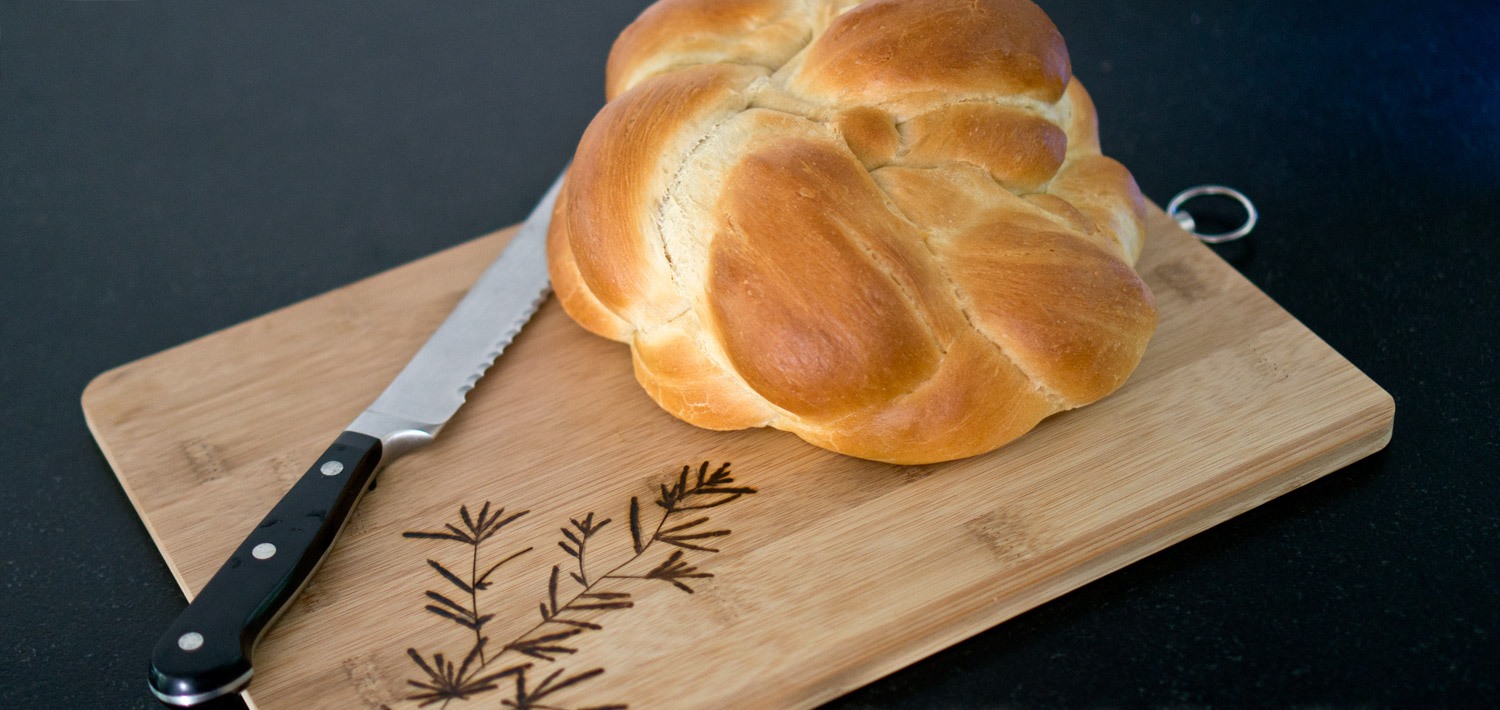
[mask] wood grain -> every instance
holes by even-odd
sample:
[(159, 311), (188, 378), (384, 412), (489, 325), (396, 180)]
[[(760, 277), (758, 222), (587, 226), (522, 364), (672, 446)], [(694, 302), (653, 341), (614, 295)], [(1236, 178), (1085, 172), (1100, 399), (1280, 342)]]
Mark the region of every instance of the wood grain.
[[(416, 707), (414, 682), (427, 678), (406, 650), (462, 661), (476, 633), (426, 610), (428, 591), (460, 595), (426, 560), (432, 559), (463, 577), (528, 547), (471, 596), (485, 615), (487, 674), (527, 660), (528, 691), (557, 669), (557, 681), (597, 668), (605, 671), (545, 698), (548, 705), (571, 708), (622, 703), (635, 708), (807, 707), (826, 701), (1378, 450), (1389, 440), (1394, 410), (1391, 397), (1213, 254), (1153, 209), (1150, 237), (1139, 268), (1158, 298), (1162, 323), (1140, 367), (1121, 391), (1091, 407), (1053, 417), (1024, 438), (994, 454), (946, 464), (904, 468), (841, 457), (772, 430), (718, 433), (694, 429), (660, 412), (633, 381), (626, 348), (585, 334), (550, 301), (476, 390), (437, 443), (387, 468), (318, 575), (260, 646), (248, 700), (257, 708)], [(506, 240), (502, 231), (99, 375), (82, 397), (90, 427), (185, 593), (191, 597), (311, 459), (385, 386)], [(732, 530), (695, 541), (712, 553), (656, 542), (619, 573), (641, 577), (676, 552), (705, 577), (684, 578), (692, 595), (663, 579), (598, 579), (593, 590), (629, 595), (632, 607), (572, 612), (586, 627), (561, 642), (573, 650), (547, 662), (501, 646), (566, 627), (538, 625), (555, 564), (564, 598), (578, 593), (577, 561), (557, 545), (571, 518), (612, 519), (588, 541), (587, 573), (594, 578), (636, 555), (628, 520), (633, 496), (647, 528), (662, 516), (658, 488), (704, 462), (731, 463), (736, 485), (757, 490), (719, 507), (672, 516), (673, 525), (700, 513), (711, 520), (687, 531)], [(440, 530), (487, 502), (523, 515), (475, 550), (452, 540), (407, 538), (403, 532)], [(512, 674), (449, 708), (494, 707), (517, 692)]]

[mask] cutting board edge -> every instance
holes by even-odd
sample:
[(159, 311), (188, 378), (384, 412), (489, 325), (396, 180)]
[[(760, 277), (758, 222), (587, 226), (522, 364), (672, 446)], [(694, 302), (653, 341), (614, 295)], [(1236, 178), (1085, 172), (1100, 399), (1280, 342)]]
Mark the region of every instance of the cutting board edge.
[(167, 556), (165, 544), (138, 497), (118, 464), (107, 439), (101, 433), (88, 404), (88, 392), (101, 377), (120, 368), (114, 368), (93, 379), (85, 389), (83, 399), (83, 408), (85, 422), (95, 443), (104, 457), (117, 481), (126, 495), (138, 517), (145, 528), (163, 563), (168, 569), (186, 600), (190, 601), (194, 596), (189, 586), (176, 565), (171, 564)]
[(493, 249), (497, 253), (520, 226), (516, 224), (450, 246), (414, 260), (408, 261), (282, 306), (257, 316), (217, 329), (170, 347), (107, 369), (91, 378), (82, 390), (79, 400), (86, 426), (151, 539), (186, 600), (191, 601), (195, 595), (187, 581), (168, 557), (165, 544), (138, 496), (125, 476), (111, 447), (109, 437), (105, 435), (95, 415), (100, 408), (93, 403), (117, 380), (140, 368), (230, 331), (253, 328), (260, 322), (277, 318), (308, 303), (344, 289), (381, 278), (390, 273), (442, 257), (450, 252), (474, 247), (482, 243), (494, 241)]
[(455, 251), (473, 248), (483, 243), (493, 241), (492, 249), (498, 254), (508, 240), (521, 225), (516, 224), (444, 248), (413, 260), (396, 265), (284, 305), (256, 316), (217, 329), (175, 345), (110, 368), (96, 375), (85, 385), (80, 398), (92, 434), (99, 440), (99, 433), (92, 422), (90, 401), (99, 397), (99, 389), (110, 386), (111, 382), (144, 365), (172, 355), (227, 332), (250, 328), (261, 322), (278, 318), (287, 312), (346, 289), (380, 279), (389, 274), (441, 258)]
[(1211, 506), (1190, 508), (1171, 523), (1150, 529), (1127, 543), (1068, 567), (1075, 573), (1048, 575), (1040, 582), (1012, 595), (1013, 602), (992, 604), (963, 615), (961, 622), (931, 625), (932, 633), (921, 642), (905, 642), (889, 652), (869, 655), (871, 662), (848, 669), (825, 684), (826, 690), (800, 699), (788, 698), (787, 707), (814, 708), (998, 626), (1018, 616), (1138, 562), (1385, 449), (1394, 436), (1394, 399), (1370, 379), (1369, 382), (1380, 396), (1364, 410), (1304, 438), (1324, 441), (1323, 431), (1348, 430), (1349, 422), (1366, 422), (1365, 432), (1327, 449), (1310, 452), (1302, 462), (1249, 486), (1242, 494), (1219, 499)]

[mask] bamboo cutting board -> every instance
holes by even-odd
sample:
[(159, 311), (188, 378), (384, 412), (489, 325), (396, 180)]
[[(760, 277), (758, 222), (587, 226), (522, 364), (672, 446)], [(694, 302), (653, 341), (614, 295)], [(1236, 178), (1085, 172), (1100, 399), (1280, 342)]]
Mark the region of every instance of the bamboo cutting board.
[[(264, 710), (435, 705), (664, 708), (807, 707), (837, 696), (1382, 448), (1390, 438), (1394, 408), (1390, 396), (1155, 208), (1140, 269), (1159, 300), (1161, 325), (1139, 369), (1118, 393), (1088, 408), (1055, 416), (1015, 443), (989, 455), (935, 466), (899, 467), (841, 457), (776, 431), (708, 432), (680, 423), (657, 408), (633, 381), (626, 347), (587, 335), (550, 301), (475, 391), (437, 443), (391, 465), (362, 505), (318, 575), (262, 642), (247, 701)], [(500, 232), (104, 373), (82, 397), (89, 425), (185, 593), (192, 596), (319, 451), (383, 388), (499, 250), (508, 234)]]

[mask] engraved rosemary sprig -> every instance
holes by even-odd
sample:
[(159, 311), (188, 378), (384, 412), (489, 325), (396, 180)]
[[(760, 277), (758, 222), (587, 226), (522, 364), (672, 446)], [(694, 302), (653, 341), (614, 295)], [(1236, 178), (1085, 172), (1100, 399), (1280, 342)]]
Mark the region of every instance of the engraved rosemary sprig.
[[(559, 668), (545, 678), (540, 684), (528, 689), (524, 672), (517, 673), (515, 694), (513, 698), (502, 700), (501, 706), (518, 710), (564, 710), (558, 706), (540, 704), (542, 700), (556, 692), (591, 679), (603, 674), (604, 670), (600, 668), (569, 676), (564, 677), (565, 669)], [(577, 709), (579, 710), (626, 710), (627, 706), (622, 704), (601, 705)]]
[(448, 595), (434, 590), (425, 591), (425, 596), (431, 602), (424, 607), (426, 611), (472, 631), (475, 640), (464, 660), (456, 666), (441, 653), (435, 653), (430, 664), (412, 647), (406, 653), (428, 677), (425, 681), (407, 681), (419, 691), (409, 698), (422, 701), (421, 706), (441, 702), (446, 706), (448, 702), (497, 688), (496, 681), (506, 676), (523, 672), (527, 664), (509, 667), (496, 673), (480, 674), (488, 663), (484, 653), (489, 638), (483, 635), (483, 627), (496, 615), (480, 613), (479, 592), (491, 587), (490, 578), (499, 568), (533, 549), (528, 547), (507, 556), (479, 573), (480, 546), (508, 525), (530, 512), (526, 511), (506, 515), (503, 507), (491, 513), (490, 504), (487, 500), (475, 518), (465, 506), (460, 506), (460, 526), (448, 522), (438, 532), (404, 532), (403, 537), (417, 539), (433, 539), (457, 542), (470, 547), (470, 570), (466, 579), (435, 559), (427, 558), (427, 564), (445, 581), (469, 597), (466, 605)]
[(408, 698), (421, 701), (419, 708), (442, 701), (445, 708), (448, 702), (498, 688), (497, 681), (509, 675), (521, 675), (531, 664), (524, 664), (510, 667), (495, 673), (479, 675), (482, 664), (475, 664), (476, 657), (480, 655), (487, 639), (480, 639), (457, 667), (441, 653), (435, 653), (430, 664), (413, 648), (407, 648), (407, 655), (429, 676), (427, 681), (408, 681), (408, 684), (420, 689)]
[[(710, 472), (710, 462), (704, 461), (694, 476), (692, 466), (684, 466), (672, 485), (660, 484), (656, 504), (663, 512), (649, 536), (643, 531), (640, 498), (631, 497), (628, 516), (634, 555), (597, 577), (590, 577), (586, 562), (587, 540), (612, 519), (593, 524), (594, 514), (590, 512), (583, 521), (571, 520), (574, 528), (561, 530), (567, 540), (558, 544), (578, 562), (578, 572), (569, 573), (580, 588), (566, 601), (559, 602), (559, 566), (554, 566), (550, 575), (546, 600), (539, 605), (541, 622), (506, 645), (496, 657), (511, 650), (541, 661), (555, 661), (559, 656), (577, 653), (570, 640), (587, 630), (602, 629), (600, 624), (570, 616), (569, 612), (618, 610), (634, 606), (629, 592), (602, 589), (600, 585), (607, 580), (643, 579), (664, 581), (691, 595), (695, 591), (685, 580), (709, 578), (713, 576), (684, 561), (684, 551), (719, 552), (718, 548), (708, 546), (708, 541), (731, 534), (727, 529), (701, 529), (709, 519), (705, 514), (679, 524), (672, 516), (715, 508), (756, 492), (754, 488), (736, 485), (727, 462)], [(644, 558), (657, 542), (678, 548), (653, 568), (641, 574), (627, 574), (622, 571)], [(556, 630), (546, 628), (553, 624), (568, 627)]]
[[(562, 591), (564, 564), (553, 565), (549, 573), (545, 599), (538, 605), (541, 621), (487, 657), (485, 650), (489, 640), (481, 631), (496, 615), (480, 613), (478, 593), (490, 587), (490, 578), (502, 565), (532, 550), (531, 546), (509, 555), (480, 573), (480, 545), (528, 511), (505, 516), (503, 508), (491, 514), (488, 501), (475, 518), (464, 505), (459, 508), (460, 524), (445, 524), (440, 532), (404, 532), (404, 537), (453, 541), (471, 546), (468, 578), (431, 558), (426, 561), (441, 578), (468, 597), (467, 605), (437, 591), (428, 590), (426, 611), (473, 631), (475, 640), (469, 653), (457, 664), (438, 653), (429, 661), (412, 648), (406, 653), (428, 678), (423, 681), (407, 681), (419, 691), (408, 697), (425, 705), (449, 702), (498, 689), (498, 680), (514, 677), (515, 693), (500, 705), (521, 710), (566, 710), (545, 698), (604, 674), (602, 667), (571, 675), (559, 667), (533, 686), (528, 684), (527, 672), (534, 664), (523, 660), (488, 675), (482, 672), (509, 651), (548, 664), (577, 652), (574, 638), (586, 631), (603, 629), (601, 623), (578, 616), (583, 612), (624, 610), (634, 606), (631, 593), (602, 586), (609, 580), (659, 580), (691, 595), (695, 591), (689, 582), (713, 577), (689, 562), (687, 553), (718, 553), (717, 540), (730, 534), (729, 529), (710, 529), (708, 515), (684, 516), (689, 512), (710, 510), (757, 492), (753, 488), (736, 485), (727, 462), (712, 471), (705, 460), (694, 473), (691, 466), (685, 466), (672, 484), (661, 483), (655, 504), (663, 512), (647, 535), (639, 497), (630, 498), (628, 517), (633, 556), (600, 574), (592, 574), (589, 564), (591, 544), (612, 519), (597, 520), (593, 511), (560, 529), (563, 538), (556, 543), (572, 559), (567, 573), (574, 586), (570, 596)], [(645, 558), (659, 543), (675, 549), (653, 566), (636, 574), (626, 570)], [(577, 710), (623, 710), (624, 705), (609, 705)]]

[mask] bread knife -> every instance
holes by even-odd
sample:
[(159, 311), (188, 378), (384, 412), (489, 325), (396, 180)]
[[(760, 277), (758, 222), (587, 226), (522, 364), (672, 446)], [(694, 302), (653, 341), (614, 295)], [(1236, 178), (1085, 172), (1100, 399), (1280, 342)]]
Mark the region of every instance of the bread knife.
[(149, 667), (149, 689), (163, 703), (190, 707), (245, 688), (254, 673), (252, 658), (257, 642), (313, 575), (380, 468), (400, 456), (431, 441), (465, 401), (467, 394), (550, 294), (544, 243), (552, 211), (563, 177), (559, 176), (497, 259), (483, 273), (452, 312), (378, 398), (341, 433), (244, 540), (154, 646)]

